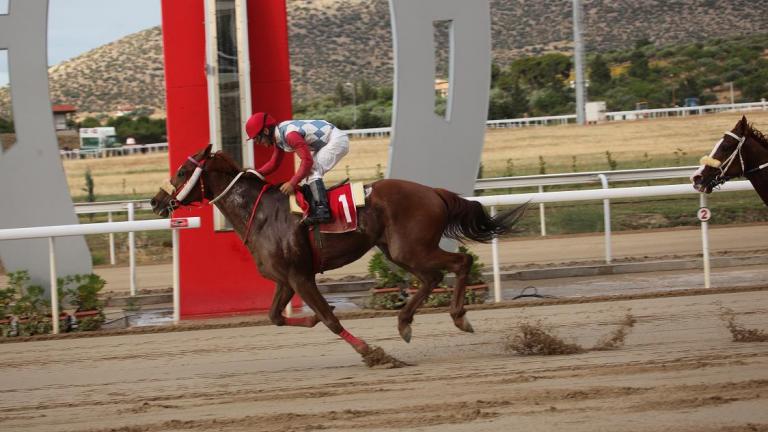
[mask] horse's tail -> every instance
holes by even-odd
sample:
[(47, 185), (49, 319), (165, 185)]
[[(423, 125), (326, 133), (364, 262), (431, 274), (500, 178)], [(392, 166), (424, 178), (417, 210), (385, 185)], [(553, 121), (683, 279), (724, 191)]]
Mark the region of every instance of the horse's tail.
[(443, 234), (446, 237), (458, 240), (469, 239), (480, 242), (486, 243), (490, 241), (496, 236), (504, 235), (513, 231), (513, 227), (523, 215), (528, 206), (527, 203), (500, 213), (493, 217), (489, 216), (480, 203), (465, 199), (452, 192), (442, 189), (434, 189), (444, 202), (448, 211), (448, 223)]

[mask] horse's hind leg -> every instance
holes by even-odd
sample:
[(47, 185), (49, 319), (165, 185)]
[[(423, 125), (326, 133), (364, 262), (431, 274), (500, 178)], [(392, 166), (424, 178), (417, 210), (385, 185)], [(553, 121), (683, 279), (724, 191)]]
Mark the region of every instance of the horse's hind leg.
[(333, 309), (327, 302), (318, 289), (314, 279), (314, 275), (308, 276), (295, 269), (290, 273), (289, 280), (293, 289), (316, 314), (316, 318), (323, 322), (332, 332), (338, 335), (351, 345), (360, 354), (366, 354), (369, 350), (369, 346), (362, 340), (357, 338), (343, 328), (338, 319), (333, 313)]
[(283, 316), (283, 311), (294, 295), (294, 291), (291, 287), (278, 282), (269, 313), (269, 317), (272, 323), (278, 326), (288, 325), (289, 326), (314, 327), (319, 321), (317, 315), (299, 318), (287, 317)]
[[(456, 274), (456, 283), (452, 297), (450, 313), (455, 325), (460, 329), (467, 332), (474, 332), (472, 327), (465, 315), (464, 302), (466, 282), (472, 262), (472, 257), (466, 254), (446, 252), (438, 248), (429, 253), (420, 254), (407, 261), (395, 258), (394, 262), (403, 266), (421, 280), (422, 286), (401, 311), (399, 315), (398, 329), (403, 339), (409, 342), (411, 337), (411, 324), (416, 311), (430, 294), (433, 289), (442, 279), (441, 270), (445, 270)], [(417, 263), (417, 265), (406, 265), (405, 262)]]
[(468, 254), (457, 253), (452, 255), (461, 257), (461, 261), (458, 266), (454, 271), (456, 276), (456, 281), (452, 297), (450, 309), (450, 314), (456, 326), (463, 331), (468, 332), (474, 332), (473, 328), (466, 316), (466, 310), (464, 309), (466, 285), (468, 276), (474, 259)]
[(410, 268), (403, 266), (409, 271), (415, 275), (421, 282), (421, 286), (413, 296), (409, 299), (407, 303), (400, 311), (398, 315), (398, 330), (401, 336), (406, 342), (410, 342), (412, 335), (412, 331), (411, 326), (415, 312), (423, 303), (431, 293), (434, 288), (442, 279), (442, 274), (438, 271), (427, 271)]

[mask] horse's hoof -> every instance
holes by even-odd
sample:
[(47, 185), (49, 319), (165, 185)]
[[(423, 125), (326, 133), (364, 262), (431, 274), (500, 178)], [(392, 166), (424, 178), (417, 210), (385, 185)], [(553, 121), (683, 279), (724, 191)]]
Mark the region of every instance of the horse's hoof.
[(410, 343), (412, 335), (412, 330), (410, 325), (406, 325), (406, 326), (399, 328), (399, 332), (402, 338), (406, 343)]
[(465, 332), (472, 333), (474, 333), (474, 329), (469, 321), (466, 317), (462, 317), (455, 321), (455, 325), (461, 330)]

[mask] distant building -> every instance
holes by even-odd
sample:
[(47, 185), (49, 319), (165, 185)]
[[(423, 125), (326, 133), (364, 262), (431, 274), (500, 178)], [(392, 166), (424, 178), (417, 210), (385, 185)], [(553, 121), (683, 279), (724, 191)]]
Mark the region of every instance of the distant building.
[(67, 121), (73, 113), (77, 112), (77, 110), (74, 106), (70, 105), (53, 105), (52, 107), (54, 118), (54, 125), (56, 131), (67, 130)]

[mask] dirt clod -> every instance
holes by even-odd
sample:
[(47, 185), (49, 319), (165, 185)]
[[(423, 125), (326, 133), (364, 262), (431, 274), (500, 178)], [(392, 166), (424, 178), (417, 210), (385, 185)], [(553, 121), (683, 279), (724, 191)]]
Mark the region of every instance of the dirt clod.
[(371, 345), (369, 351), (363, 354), (363, 361), (370, 369), (375, 367), (388, 369), (405, 367), (411, 365), (391, 356), (384, 351), (381, 347)]
[(511, 337), (508, 342), (507, 348), (521, 355), (556, 355), (575, 354), (585, 352), (584, 348), (577, 344), (573, 343), (567, 343), (553, 333), (551, 329), (545, 327), (539, 320), (533, 323), (523, 322), (518, 325), (518, 332)]
[(624, 346), (625, 340), (630, 331), (634, 326), (636, 320), (629, 310), (616, 329), (598, 341), (592, 350), (608, 350), (617, 349)]
[(735, 342), (768, 342), (768, 335), (764, 330), (747, 328), (743, 325), (736, 322), (736, 314), (732, 309), (725, 307), (721, 307), (720, 313), (720, 317), (725, 323), (732, 336), (732, 340)]

